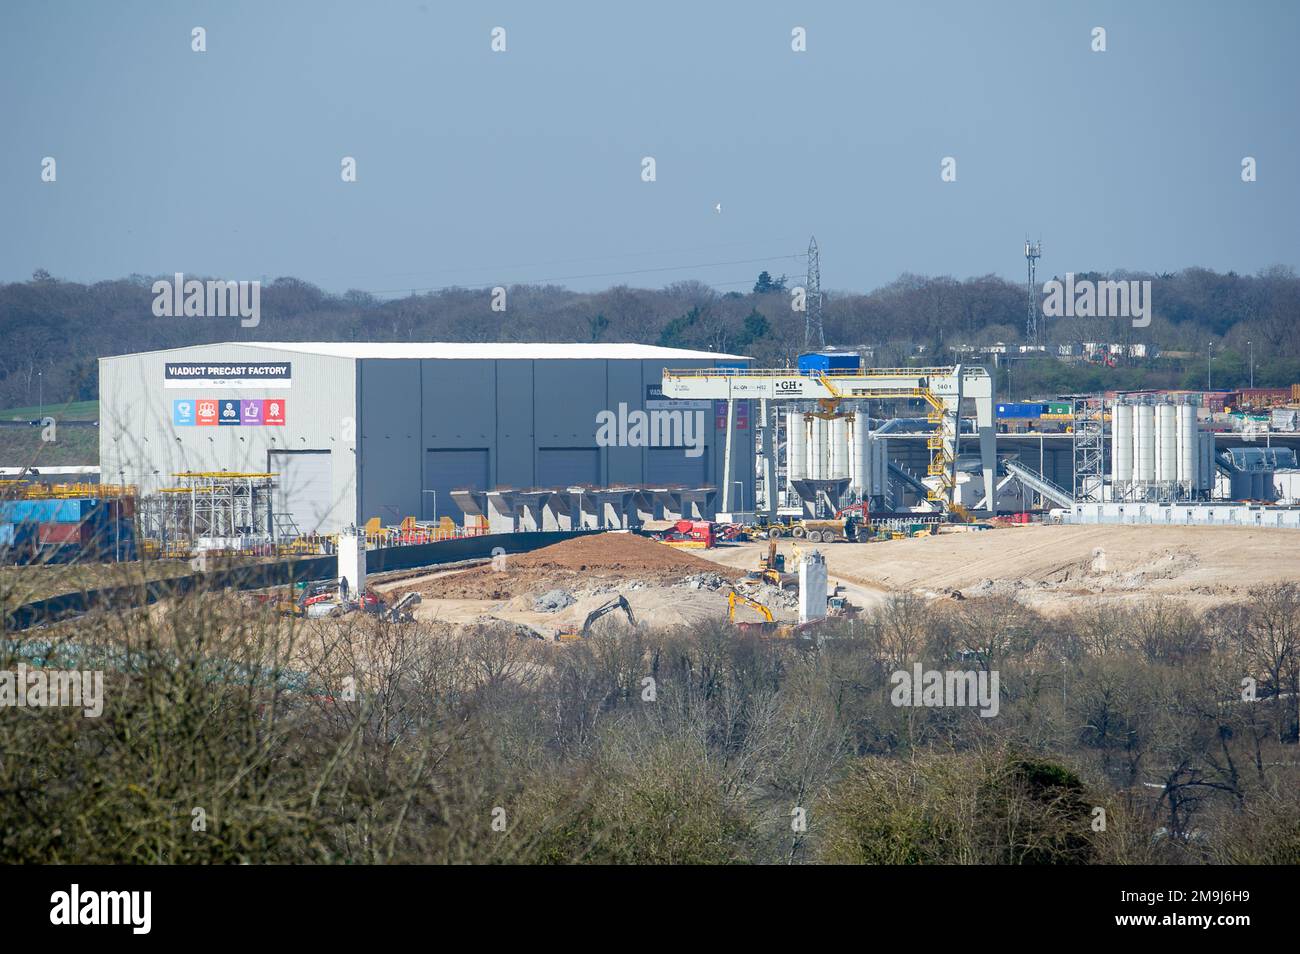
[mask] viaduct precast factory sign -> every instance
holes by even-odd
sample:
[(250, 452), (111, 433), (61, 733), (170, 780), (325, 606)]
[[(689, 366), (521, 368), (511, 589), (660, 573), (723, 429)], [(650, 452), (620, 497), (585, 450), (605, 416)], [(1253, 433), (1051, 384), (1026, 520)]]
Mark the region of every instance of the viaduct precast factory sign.
[(165, 364), (164, 387), (172, 388), (291, 388), (291, 362), (253, 363), (199, 363), (169, 362)]

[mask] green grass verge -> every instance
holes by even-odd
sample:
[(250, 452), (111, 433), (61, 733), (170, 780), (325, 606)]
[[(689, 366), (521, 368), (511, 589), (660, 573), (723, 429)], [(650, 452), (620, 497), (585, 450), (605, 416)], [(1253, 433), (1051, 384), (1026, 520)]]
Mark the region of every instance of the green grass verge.
[(0, 467), (44, 467), (84, 465), (98, 465), (99, 428), (87, 427), (57, 427), (54, 441), (42, 441), (43, 428), (39, 427), (0, 427)]
[(0, 410), (0, 420), (10, 420), (14, 419), (35, 420), (47, 415), (58, 420), (97, 420), (99, 415), (99, 401), (93, 400), (63, 404), (57, 403), (47, 403), (43, 407), (33, 406)]

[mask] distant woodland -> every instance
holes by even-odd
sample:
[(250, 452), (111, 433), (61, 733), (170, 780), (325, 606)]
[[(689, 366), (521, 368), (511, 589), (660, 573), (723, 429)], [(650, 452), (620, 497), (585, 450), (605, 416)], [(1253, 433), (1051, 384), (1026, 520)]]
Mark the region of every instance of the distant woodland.
[[(577, 292), (554, 286), (517, 285), (507, 289), (505, 312), (492, 310), (491, 289), (454, 288), (383, 301), (361, 290), (334, 295), (296, 278), (281, 277), (262, 285), (260, 325), (243, 329), (237, 318), (154, 317), (152, 277), (139, 275), (87, 285), (61, 280), (40, 269), (26, 282), (0, 285), (0, 408), (97, 399), (97, 357), (227, 340), (526, 341), (636, 342), (747, 354), (764, 364), (782, 367), (804, 348), (804, 315), (791, 309), (791, 289), (803, 279), (761, 274), (750, 292), (721, 292), (693, 280), (653, 290), (619, 286), (598, 292)], [(1246, 385), (1253, 350), (1255, 384), (1263, 386), (1300, 382), (1300, 276), (1278, 265), (1251, 276), (1192, 268), (1175, 273), (1077, 273), (1075, 278), (1152, 280), (1153, 320), (1149, 328), (1135, 329), (1127, 319), (1053, 319), (1048, 325), (1046, 343), (1143, 342), (1176, 356), (1121, 362), (1119, 367), (1071, 366), (1055, 361), (1024, 362), (1015, 371), (1018, 392), (1034, 385), (1046, 390), (1149, 386), (1205, 386), (1207, 346), (1213, 342), (1214, 387)], [(990, 275), (963, 280), (907, 275), (869, 293), (828, 292), (823, 295), (824, 328), (828, 345), (874, 347), (876, 363), (949, 363), (955, 345), (1023, 342), (1027, 300), (1025, 286)]]

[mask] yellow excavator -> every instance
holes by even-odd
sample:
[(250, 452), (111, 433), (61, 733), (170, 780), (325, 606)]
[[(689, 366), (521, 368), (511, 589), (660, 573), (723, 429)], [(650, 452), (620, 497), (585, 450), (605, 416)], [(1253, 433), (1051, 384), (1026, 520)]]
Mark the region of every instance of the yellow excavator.
[(753, 608), (762, 616), (767, 624), (774, 624), (774, 616), (770, 609), (753, 598), (744, 595), (733, 589), (728, 594), (728, 618), (731, 623), (736, 623), (736, 608), (738, 604), (744, 604)]
[(769, 538), (769, 544), (766, 555), (760, 556), (758, 570), (749, 572), (748, 577), (752, 579), (757, 579), (775, 586), (781, 587), (785, 563), (785, 559), (783, 555), (777, 553), (777, 541)]
[[(785, 639), (793, 636), (795, 632), (794, 624), (777, 622), (771, 609), (754, 599), (732, 589), (728, 596), (728, 621), (742, 632), (755, 632), (764, 637)], [(763, 622), (736, 622), (736, 608), (740, 603), (752, 608), (763, 617)]]
[(620, 608), (625, 614), (630, 624), (634, 627), (638, 624), (628, 601), (621, 594), (614, 599), (591, 611), (580, 628), (573, 626), (557, 631), (555, 635), (555, 641), (567, 641), (583, 639), (587, 636), (593, 624), (603, 616)]

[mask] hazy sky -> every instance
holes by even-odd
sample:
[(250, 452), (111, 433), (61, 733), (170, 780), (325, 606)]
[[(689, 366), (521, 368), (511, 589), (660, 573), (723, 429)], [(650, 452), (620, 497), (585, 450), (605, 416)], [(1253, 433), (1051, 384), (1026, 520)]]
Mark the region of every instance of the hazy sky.
[[(866, 290), (910, 273), (1023, 277), (1025, 232), (1044, 239), (1043, 273), (1124, 267), (1160, 271), (1196, 265), (1251, 272), (1274, 263), (1300, 266), (1300, 2), (786, 2), (280, 2), (2, 2), (0, 16), (0, 280), (25, 280), (37, 266), (78, 281), (181, 271), (235, 280), (294, 275), (336, 292), (355, 287), (379, 293), (550, 280), (579, 290), (700, 279), (725, 290), (747, 288), (761, 268), (800, 275), (809, 234), (820, 241), (824, 288)], [(1242, 157), (1256, 158), (1258, 182), (1241, 182)], [(357, 182), (341, 181), (342, 157), (356, 157)], [(191, 51), (191, 28), (206, 28), (207, 52)], [(56, 158), (57, 182), (41, 182), (42, 158)], [(943, 157), (956, 158), (956, 182), (940, 181)], [(807, 52), (791, 51), (791, 30), (806, 28)], [(1107, 52), (1092, 52), (1092, 28), (1105, 27)], [(506, 28), (506, 52), (491, 51), (491, 30)], [(657, 181), (641, 181), (644, 156), (655, 157)]]

